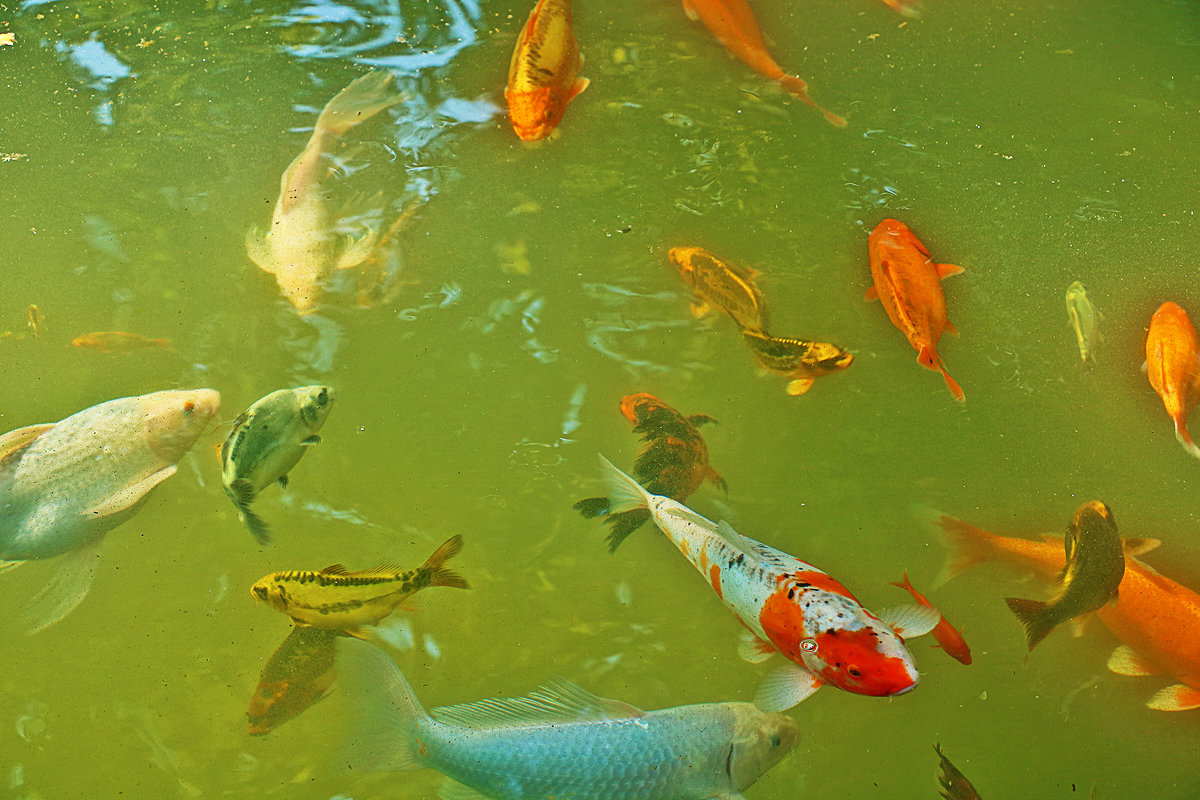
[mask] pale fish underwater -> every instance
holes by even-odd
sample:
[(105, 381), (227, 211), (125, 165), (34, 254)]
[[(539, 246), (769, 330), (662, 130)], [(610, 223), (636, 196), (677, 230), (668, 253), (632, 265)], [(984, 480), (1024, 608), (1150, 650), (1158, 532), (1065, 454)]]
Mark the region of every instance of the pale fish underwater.
[(57, 423), (27, 426), (0, 436), (0, 558), (9, 564), (67, 554), (50, 584), (31, 601), (27, 619), (34, 631), (50, 626), (78, 606), (90, 587), (102, 536), (130, 518), (153, 488), (176, 473), (176, 465), (218, 414), (221, 395), (212, 389), (184, 390), (165, 391), (108, 401), (85, 409)]
[(374, 645), (350, 640), (339, 644), (338, 661), (346, 696), (348, 747), (344, 762), (353, 771), (396, 771), (435, 768), (457, 782), (443, 789), (459, 799), (486, 797), (502, 800), (557, 797), (578, 800), (735, 800), (795, 747), (800, 735), (795, 722), (782, 714), (762, 712), (749, 703), (712, 703), (643, 711), (623, 702), (601, 698), (563, 681), (523, 697), (495, 699), (425, 711), (398, 667)]

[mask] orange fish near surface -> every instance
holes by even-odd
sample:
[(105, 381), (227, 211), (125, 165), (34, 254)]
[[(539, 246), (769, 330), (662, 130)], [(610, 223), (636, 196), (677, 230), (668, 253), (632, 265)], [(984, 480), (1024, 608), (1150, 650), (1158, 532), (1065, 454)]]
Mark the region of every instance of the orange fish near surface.
[(787, 91), (821, 112), (830, 123), (838, 127), (846, 127), (847, 123), (843, 118), (817, 105), (808, 94), (806, 82), (797, 76), (786, 73), (773, 59), (766, 49), (766, 45), (755, 17), (746, 0), (683, 0), (683, 8), (690, 19), (701, 21), (717, 40), (747, 65), (763, 76), (778, 83)]
[[(1129, 676), (1167, 675), (1179, 682), (1157, 692), (1145, 705), (1155, 710), (1180, 711), (1200, 708), (1200, 594), (1160, 574), (1134, 556), (1158, 545), (1156, 541), (1125, 539), (1125, 571), (1114, 602), (1101, 607), (1094, 613), (1121, 643), (1106, 663), (1113, 673)], [(1029, 540), (996, 535), (943, 514), (936, 523), (945, 533), (951, 552), (946, 574), (950, 577), (977, 563), (995, 559), (1031, 572), (1050, 581), (1063, 569), (1067, 558), (1060, 542)]]
[(926, 247), (905, 224), (893, 219), (884, 219), (871, 233), (869, 239), (869, 261), (874, 284), (866, 293), (866, 300), (880, 300), (891, 322), (904, 333), (909, 342), (918, 353), (918, 363), (930, 370), (941, 372), (955, 401), (962, 402), (966, 399), (961, 387), (947, 373), (936, 348), (944, 330), (958, 333), (947, 317), (946, 301), (941, 284), (942, 279), (964, 272), (961, 266), (933, 262)]
[(571, 0), (540, 0), (531, 12), (519, 38), (511, 60), (505, 95), (509, 110), (510, 120), (516, 134), (525, 142), (541, 141), (554, 130), (560, 121), (569, 102), (588, 87), (589, 79), (577, 77), (583, 62), (573, 31)]
[[(939, 647), (956, 660), (965, 665), (970, 665), (972, 661), (971, 652), (961, 633), (950, 624), (943, 615), (938, 623), (933, 629), (932, 634), (938, 643)], [(892, 582), (891, 585), (907, 590), (919, 605), (934, 608), (931, 602), (914, 588), (905, 571), (902, 582)]]
[(120, 331), (102, 331), (82, 335), (77, 337), (72, 341), (72, 345), (107, 353), (129, 352), (157, 347), (164, 350), (172, 350), (170, 339), (164, 338), (149, 338), (137, 334)]
[(1152, 316), (1146, 343), (1146, 363), (1149, 382), (1161, 398), (1168, 415), (1175, 425), (1176, 438), (1190, 455), (1200, 458), (1200, 449), (1193, 441), (1187, 429), (1187, 418), (1192, 408), (1200, 398), (1200, 344), (1197, 333), (1186, 312), (1176, 303), (1168, 301), (1162, 304)]

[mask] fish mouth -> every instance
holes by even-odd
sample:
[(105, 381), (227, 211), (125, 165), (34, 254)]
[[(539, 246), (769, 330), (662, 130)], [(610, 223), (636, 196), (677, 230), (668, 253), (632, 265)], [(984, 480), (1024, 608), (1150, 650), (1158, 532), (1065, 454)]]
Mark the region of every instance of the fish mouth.
[(891, 696), (900, 696), (908, 693), (915, 689), (919, 681), (919, 677), (914, 676), (912, 683), (905, 687), (893, 692)]

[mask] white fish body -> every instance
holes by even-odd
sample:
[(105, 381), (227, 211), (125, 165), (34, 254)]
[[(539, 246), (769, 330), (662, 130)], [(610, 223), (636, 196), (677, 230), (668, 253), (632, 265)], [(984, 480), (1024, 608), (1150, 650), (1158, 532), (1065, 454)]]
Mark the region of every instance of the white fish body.
[(524, 698), (490, 700), (438, 709), (427, 715), (397, 667), (373, 645), (357, 642), (340, 645), (339, 667), (352, 708), (350, 762), (353, 769), (380, 770), (437, 769), (472, 791), (458, 787), (458, 796), (481, 796), (502, 800), (557, 797), (584, 800), (733, 800), (794, 748), (800, 736), (794, 722), (784, 715), (762, 712), (749, 703), (716, 703), (675, 707), (646, 712), (621, 702), (600, 698), (568, 683), (543, 688)]
[(286, 487), (288, 474), (310, 446), (320, 443), (318, 432), (325, 422), (334, 402), (334, 390), (327, 386), (315, 385), (274, 391), (258, 400), (238, 417), (221, 449), (222, 479), (228, 495), (238, 510), (239, 517), (262, 544), (270, 540), (268, 526), (250, 509), (250, 505), (264, 488), (277, 481)]
[[(65, 592), (71, 596), (52, 599), (58, 609), (73, 600), (58, 618), (73, 609), (87, 591), (96, 548), (104, 534), (131, 517), (151, 489), (176, 472), (175, 464), (191, 447), (219, 411), (220, 397), (216, 390), (200, 389), (187, 391), (166, 391), (118, 399), (95, 405), (54, 424), (29, 426), (0, 436), (0, 558), (10, 562), (50, 558), (73, 552), (72, 562), (81, 562), (87, 576), (75, 575), (60, 579), (51, 596)], [(70, 573), (76, 569), (68, 563), (61, 568)]]
[(403, 97), (390, 90), (392, 76), (386, 72), (372, 72), (355, 80), (329, 101), (319, 116), (307, 145), (282, 175), (280, 193), (275, 205), (271, 226), (265, 235), (252, 228), (245, 237), (248, 255), (260, 268), (274, 276), (283, 295), (301, 316), (316, 311), (326, 281), (336, 270), (352, 268), (364, 261), (375, 246), (378, 231), (370, 230), (342, 247), (322, 181), (332, 172), (325, 159), (335, 143), (350, 129), (400, 101)]

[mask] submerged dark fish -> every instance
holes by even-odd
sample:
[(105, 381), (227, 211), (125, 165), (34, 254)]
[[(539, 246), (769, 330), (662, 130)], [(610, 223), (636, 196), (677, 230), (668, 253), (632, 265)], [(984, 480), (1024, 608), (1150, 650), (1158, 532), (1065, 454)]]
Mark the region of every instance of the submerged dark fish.
[(1099, 501), (1090, 501), (1077, 508), (1064, 540), (1066, 565), (1060, 574), (1054, 596), (1047, 602), (1007, 597), (1006, 602), (1025, 627), (1030, 651), (1059, 624), (1102, 607), (1112, 599), (1124, 576), (1125, 559), (1116, 524), (1108, 506)]
[[(638, 393), (623, 397), (620, 404), (621, 413), (634, 425), (633, 432), (641, 435), (644, 445), (635, 462), (632, 472), (637, 481), (652, 493), (682, 502), (699, 488), (706, 479), (725, 491), (725, 480), (710, 466), (707, 447), (697, 427), (717, 421), (706, 415), (684, 416), (658, 398), (648, 393)], [(611, 550), (615, 550), (626, 537), (651, 519), (647, 509), (635, 509), (610, 515), (608, 497), (593, 497), (576, 502), (573, 507), (589, 518), (607, 514), (606, 522), (613, 528), (607, 538)]]
[(949, 760), (940, 748), (940, 744), (935, 744), (934, 747), (940, 759), (938, 779), (940, 784), (940, 795), (947, 800), (982, 800), (980, 795), (970, 782)]
[(280, 645), (262, 671), (258, 686), (247, 711), (249, 734), (263, 735), (298, 715), (328, 694), (336, 677), (334, 665), (337, 638), (347, 635), (341, 631), (302, 626), (296, 626)]

